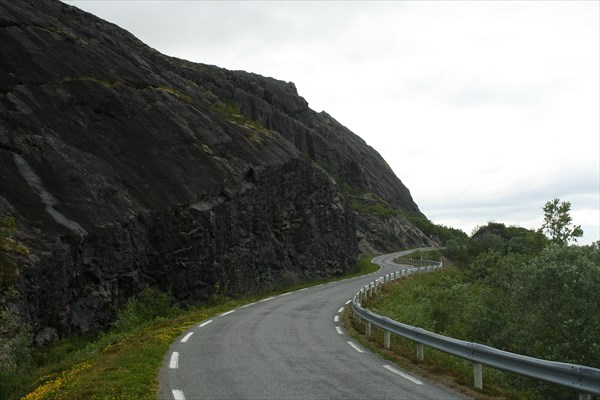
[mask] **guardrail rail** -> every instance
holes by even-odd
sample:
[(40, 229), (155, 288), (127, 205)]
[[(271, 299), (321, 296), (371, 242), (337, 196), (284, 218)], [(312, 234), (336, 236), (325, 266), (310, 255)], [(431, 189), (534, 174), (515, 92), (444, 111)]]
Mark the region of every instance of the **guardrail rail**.
[(424, 345), (462, 358), (471, 361), (473, 364), (474, 388), (483, 389), (483, 365), (511, 372), (563, 386), (578, 391), (580, 400), (590, 400), (592, 395), (600, 396), (600, 369), (587, 366), (544, 360), (496, 349), (482, 344), (455, 339), (430, 332), (420, 328), (408, 325), (374, 313), (362, 307), (362, 301), (377, 293), (383, 285), (408, 276), (441, 270), (443, 266), (441, 262), (425, 260), (418, 260), (420, 264), (426, 266), (405, 269), (379, 277), (359, 290), (352, 299), (352, 307), (354, 311), (354, 317), (360, 322), (365, 321), (365, 334), (370, 336), (373, 324), (384, 331), (384, 347), (390, 349), (391, 337), (392, 333), (416, 342), (417, 361), (424, 361)]

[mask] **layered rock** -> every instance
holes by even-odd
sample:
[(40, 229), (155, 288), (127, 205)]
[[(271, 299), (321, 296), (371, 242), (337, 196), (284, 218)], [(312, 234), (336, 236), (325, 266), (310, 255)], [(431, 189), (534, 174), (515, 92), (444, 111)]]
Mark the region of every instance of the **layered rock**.
[[(54, 0), (0, 2), (0, 142), (0, 216), (13, 215), (17, 221), (18, 239), (29, 247), (29, 252), (7, 254), (17, 268), (20, 313), (48, 337), (106, 326), (123, 300), (147, 287), (167, 291), (181, 304), (194, 304), (218, 293), (229, 295), (253, 293), (296, 282), (342, 273), (355, 261), (358, 254), (356, 214), (341, 186), (348, 185), (360, 193), (372, 192), (399, 211), (420, 213), (410, 194), (377, 153), (326, 113), (313, 112), (292, 84), (239, 71), (234, 72), (163, 56), (116, 26)], [(422, 245), (427, 238), (401, 218), (382, 242), (378, 240), (376, 220), (361, 230), (362, 240), (377, 239), (363, 248), (374, 250), (405, 245)]]

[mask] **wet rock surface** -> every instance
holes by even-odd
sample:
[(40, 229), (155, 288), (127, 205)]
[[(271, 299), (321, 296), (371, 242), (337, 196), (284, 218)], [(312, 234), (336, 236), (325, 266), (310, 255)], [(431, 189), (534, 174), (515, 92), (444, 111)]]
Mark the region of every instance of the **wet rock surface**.
[[(54, 0), (0, 2), (0, 216), (15, 216), (19, 240), (28, 246), (29, 254), (7, 254), (18, 266), (19, 311), (34, 326), (40, 343), (64, 335), (107, 326), (114, 318), (115, 309), (132, 295), (148, 287), (171, 293), (174, 300), (184, 305), (195, 304), (216, 293), (232, 295), (253, 293), (292, 283), (343, 273), (359, 255), (356, 216), (339, 187), (345, 183), (362, 192), (374, 192), (397, 210), (420, 213), (408, 190), (372, 148), (324, 112), (315, 113), (291, 84), (253, 74), (184, 61), (162, 55), (117, 26)], [(428, 240), (405, 220), (399, 220), (379, 238), (375, 219), (358, 230), (365, 249), (378, 250), (405, 245), (419, 245)]]

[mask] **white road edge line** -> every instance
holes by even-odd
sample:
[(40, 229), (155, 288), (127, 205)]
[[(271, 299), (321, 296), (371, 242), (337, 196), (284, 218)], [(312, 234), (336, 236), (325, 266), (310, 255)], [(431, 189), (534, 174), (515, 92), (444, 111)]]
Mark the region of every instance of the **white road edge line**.
[(172, 390), (172, 393), (175, 400), (185, 400), (185, 395), (184, 397), (183, 391), (179, 390)]
[(230, 310), (230, 311), (223, 313), (219, 316), (222, 316), (220, 317), (225, 316), (234, 312), (236, 311), (234, 310)]
[(339, 322), (339, 315), (336, 315), (334, 318), (334, 322)]
[(250, 303), (240, 307), (241, 308), (245, 308), (250, 306), (256, 303), (257, 302), (252, 302), (254, 303)]
[(343, 330), (342, 332), (341, 328), (336, 326), (335, 328), (338, 334), (342, 335), (343, 334)]
[(264, 299), (263, 299), (258, 302), (264, 302), (272, 299), (275, 297), (269, 297)]
[(184, 336), (184, 337), (181, 341), (181, 343), (183, 343), (187, 342), (190, 337), (195, 333), (193, 332), (189, 332), (188, 334)]
[(286, 296), (290, 294), (292, 292), (288, 292), (281, 294), (280, 297)]
[(383, 365), (383, 369), (384, 368), (418, 385), (423, 385), (423, 383), (419, 380), (403, 372), (402, 372), (395, 368), (389, 365)]
[(298, 292), (304, 291), (308, 289), (309, 288), (301, 288), (303, 289), (299, 289)]
[(177, 352), (173, 352), (171, 356), (170, 361), (169, 368), (172, 369), (178, 369), (178, 365), (179, 353)]
[(338, 311), (338, 313), (342, 313), (344, 311), (344, 307), (341, 307)]
[(352, 302), (352, 299), (349, 300), (345, 302), (346, 305)]
[(346, 342), (354, 349), (358, 352), (360, 353), (364, 353), (364, 351), (357, 346), (357, 345), (350, 341)]
[(201, 328), (211, 323), (212, 321), (213, 320), (210, 320), (206, 321), (202, 323), (197, 327)]

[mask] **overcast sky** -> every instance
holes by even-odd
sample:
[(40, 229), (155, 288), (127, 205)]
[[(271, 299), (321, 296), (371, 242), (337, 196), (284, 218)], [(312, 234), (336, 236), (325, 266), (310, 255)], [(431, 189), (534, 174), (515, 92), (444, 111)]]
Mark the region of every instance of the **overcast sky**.
[(329, 2), (108, 1), (79, 0), (66, 2), (123, 27), (155, 49), (169, 55), (235, 70), (243, 70), (293, 82), (315, 112), (324, 110), (376, 148), (408, 188), (423, 213), (434, 222), (459, 228), (470, 234), (473, 228), (491, 221), (537, 229), (542, 225), (544, 202), (556, 197), (572, 202), (572, 219), (585, 230), (584, 245), (600, 239), (600, 52), (599, 1), (491, 1)]

